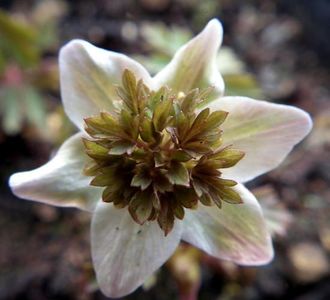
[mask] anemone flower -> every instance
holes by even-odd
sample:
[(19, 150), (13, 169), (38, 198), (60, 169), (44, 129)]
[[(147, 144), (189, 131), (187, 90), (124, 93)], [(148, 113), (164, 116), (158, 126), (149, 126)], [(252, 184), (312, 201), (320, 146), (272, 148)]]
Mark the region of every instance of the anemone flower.
[(37, 169), (12, 175), (9, 184), (18, 197), (58, 206), (71, 206), (91, 212), (91, 239), (92, 257), (99, 285), (105, 296), (120, 297), (130, 293), (138, 287), (172, 255), (181, 239), (220, 259), (229, 260), (241, 265), (260, 265), (268, 263), (273, 257), (272, 242), (260, 207), (255, 197), (242, 184), (280, 165), (293, 146), (305, 137), (311, 128), (311, 120), (308, 114), (297, 108), (241, 97), (224, 97), (224, 82), (216, 66), (216, 55), (222, 41), (222, 26), (216, 19), (210, 21), (202, 32), (178, 50), (170, 63), (153, 78), (142, 65), (122, 54), (101, 49), (81, 40), (74, 40), (65, 45), (59, 53), (61, 94), (66, 114), (80, 131), (67, 140), (49, 162)]

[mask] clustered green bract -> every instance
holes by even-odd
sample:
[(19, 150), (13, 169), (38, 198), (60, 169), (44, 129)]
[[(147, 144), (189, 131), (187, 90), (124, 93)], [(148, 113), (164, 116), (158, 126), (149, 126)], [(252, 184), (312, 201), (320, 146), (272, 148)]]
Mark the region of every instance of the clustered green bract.
[(219, 169), (232, 167), (243, 157), (244, 153), (229, 146), (222, 147), (220, 126), (225, 120), (228, 113), (224, 111), (210, 112), (209, 107), (202, 110), (198, 109), (204, 102), (210, 90), (199, 91), (197, 88), (184, 95), (173, 94), (169, 88), (163, 87), (156, 91), (149, 90), (142, 80), (137, 81), (132, 71), (125, 70), (122, 79), (122, 86), (117, 89), (119, 98), (120, 108), (110, 112), (102, 112), (98, 115), (85, 119), (86, 125), (85, 129), (92, 139), (83, 139), (86, 153), (93, 161), (84, 169), (86, 176), (95, 176), (90, 185), (104, 187), (102, 198), (104, 202), (112, 202), (116, 208), (128, 207), (128, 211), (134, 220), (141, 225), (148, 221), (157, 220), (160, 227), (167, 236), (173, 227), (175, 218), (184, 219), (185, 209), (193, 209), (197, 207), (199, 201), (204, 205), (210, 206), (216, 204), (220, 209), (223, 201), (235, 204), (242, 202), (240, 196), (232, 187), (236, 185), (235, 181), (221, 178), (221, 173)]

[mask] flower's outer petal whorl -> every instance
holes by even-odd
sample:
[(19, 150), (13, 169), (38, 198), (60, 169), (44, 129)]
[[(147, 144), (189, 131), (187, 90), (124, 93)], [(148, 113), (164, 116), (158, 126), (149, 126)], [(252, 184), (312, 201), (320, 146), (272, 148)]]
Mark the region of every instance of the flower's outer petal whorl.
[(256, 199), (251, 192), (246, 189), (243, 185), (238, 185), (235, 189), (240, 195), (244, 204), (235, 205), (224, 203), (222, 208), (201, 206), (195, 211), (187, 210), (183, 226), (183, 234), (182, 238), (189, 243), (220, 259), (230, 260), (241, 265), (260, 265), (268, 263), (273, 258), (273, 249), (270, 236), (260, 207)]
[(98, 201), (101, 197), (101, 191), (97, 188), (89, 186), (90, 178), (81, 174), (87, 158), (83, 149), (83, 144), (81, 140), (82, 135), (78, 133), (67, 140), (60, 148), (54, 158), (44, 165), (34, 170), (14, 174), (10, 177), (9, 184), (14, 194), (19, 197), (57, 206), (76, 207), (84, 210), (93, 211)]
[(99, 202), (93, 215), (91, 231), (92, 253), (93, 262), (99, 285), (104, 294), (110, 297), (121, 297), (132, 292), (137, 288), (144, 283), (144, 281), (168, 259), (175, 250), (178, 245), (181, 238), (182, 228), (180, 220), (176, 222), (172, 231), (165, 237), (157, 222), (146, 223), (142, 226), (135, 223), (126, 209), (117, 209), (110, 204)]
[(118, 99), (116, 92), (116, 84), (120, 84), (123, 73), (125, 69), (131, 70), (138, 79), (143, 79), (148, 86), (152, 88), (151, 78), (148, 72), (137, 62), (122, 54), (117, 53), (98, 48), (85, 41), (79, 40), (73, 40), (61, 48), (59, 60), (60, 66), (60, 72), (61, 94), (64, 107), (67, 114), (71, 120), (78, 128), (83, 129), (83, 118), (96, 114), (103, 110), (110, 112), (114, 110), (114, 100)]
[(187, 92), (192, 89), (197, 88), (206, 88), (210, 86), (214, 86), (214, 92), (212, 96), (215, 97), (222, 95), (224, 90), (224, 82), (217, 68), (216, 62), (216, 58), (218, 50), (222, 41), (223, 31), (222, 27), (219, 21), (215, 19), (210, 21), (202, 32), (178, 50), (170, 63), (161, 71), (155, 76), (155, 84), (158, 88), (164, 85), (168, 85), (172, 89), (177, 92)]
[(223, 145), (232, 145), (245, 153), (245, 157), (234, 167), (222, 170), (223, 178), (229, 178), (241, 182), (245, 182), (273, 169), (281, 163), (296, 144), (302, 140), (310, 131), (312, 127), (312, 122), (310, 116), (301, 109), (286, 105), (275, 104), (263, 101), (242, 97), (224, 97), (212, 102), (208, 106), (213, 110), (223, 110), (229, 112), (227, 119), (222, 125), (223, 133)]

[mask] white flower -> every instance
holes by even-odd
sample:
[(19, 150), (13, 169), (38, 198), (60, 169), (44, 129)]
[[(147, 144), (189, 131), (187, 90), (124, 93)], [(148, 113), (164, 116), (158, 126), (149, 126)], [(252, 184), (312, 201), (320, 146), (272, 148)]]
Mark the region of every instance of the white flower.
[[(80, 131), (65, 142), (53, 159), (43, 166), (31, 171), (13, 174), (10, 180), (10, 186), (16, 195), (23, 198), (59, 206), (71, 206), (92, 212), (91, 239), (93, 261), (100, 289), (108, 296), (119, 297), (132, 292), (138, 287), (171, 256), (181, 239), (220, 259), (230, 260), (242, 265), (261, 265), (269, 262), (273, 256), (272, 242), (257, 200), (242, 184), (278, 166), (297, 143), (303, 139), (311, 129), (311, 120), (308, 114), (297, 108), (265, 102), (244, 97), (223, 97), (224, 83), (216, 67), (216, 55), (222, 40), (222, 26), (216, 19), (210, 21), (200, 34), (179, 49), (172, 60), (162, 71), (152, 78), (142, 66), (125, 55), (100, 49), (84, 41), (75, 40), (62, 47), (60, 54), (60, 72), (62, 100), (67, 115)], [(233, 205), (224, 202), (221, 209), (199, 205), (197, 209), (185, 209), (185, 216), (182, 221), (176, 219), (172, 230), (166, 237), (155, 220), (140, 225), (133, 221), (127, 209), (117, 209), (110, 203), (101, 202), (102, 189), (91, 186), (89, 177), (82, 175), (87, 159), (81, 138), (84, 134), (84, 118), (98, 114), (102, 111), (114, 111), (118, 105), (116, 86), (121, 83), (123, 73), (126, 69), (130, 70), (152, 90), (156, 90), (165, 85), (169, 86), (174, 93), (186, 93), (194, 88), (203, 88), (215, 86), (208, 106), (211, 111), (222, 110), (229, 112), (227, 119), (222, 125), (224, 145), (232, 145), (245, 152), (245, 157), (234, 167), (221, 170), (222, 177), (233, 179), (240, 184), (233, 187), (243, 200), (243, 204)]]

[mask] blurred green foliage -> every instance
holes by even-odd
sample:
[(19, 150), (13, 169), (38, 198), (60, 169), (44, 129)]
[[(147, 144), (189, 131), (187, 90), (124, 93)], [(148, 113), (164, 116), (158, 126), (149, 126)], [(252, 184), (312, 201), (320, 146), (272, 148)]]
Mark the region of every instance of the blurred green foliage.
[(45, 125), (47, 114), (47, 107), (44, 92), (50, 90), (57, 90), (58, 84), (57, 66), (56, 61), (44, 58), (44, 53), (56, 48), (58, 39), (57, 30), (57, 22), (59, 17), (65, 12), (65, 8), (60, 1), (47, 0), (41, 2), (30, 10), (29, 14), (13, 14), (0, 10), (0, 77), (1, 81), (0, 86), (0, 115), (3, 131), (9, 135), (14, 135), (25, 129), (25, 125), (34, 127), (41, 134), (45, 133)]
[(0, 37), (1, 35), (0, 44), (0, 72), (5, 72), (6, 64), (10, 61), (14, 61), (22, 67), (27, 67), (35, 65), (38, 61), (40, 56), (40, 50), (37, 43), (38, 37), (37, 31), (31, 26), (18, 21), (11, 17), (3, 11), (0, 11)]
[(14, 134), (19, 132), (23, 127), (25, 121), (26, 121), (38, 128), (44, 128), (45, 124), (46, 117), (46, 113), (45, 104), (43, 100), (41, 95), (36, 88), (34, 88), (30, 85), (25, 85), (27, 86), (22, 86), (18, 89), (10, 87), (5, 88), (1, 91), (1, 95), (0, 110), (2, 113), (2, 124), (4, 131), (8, 134)]

